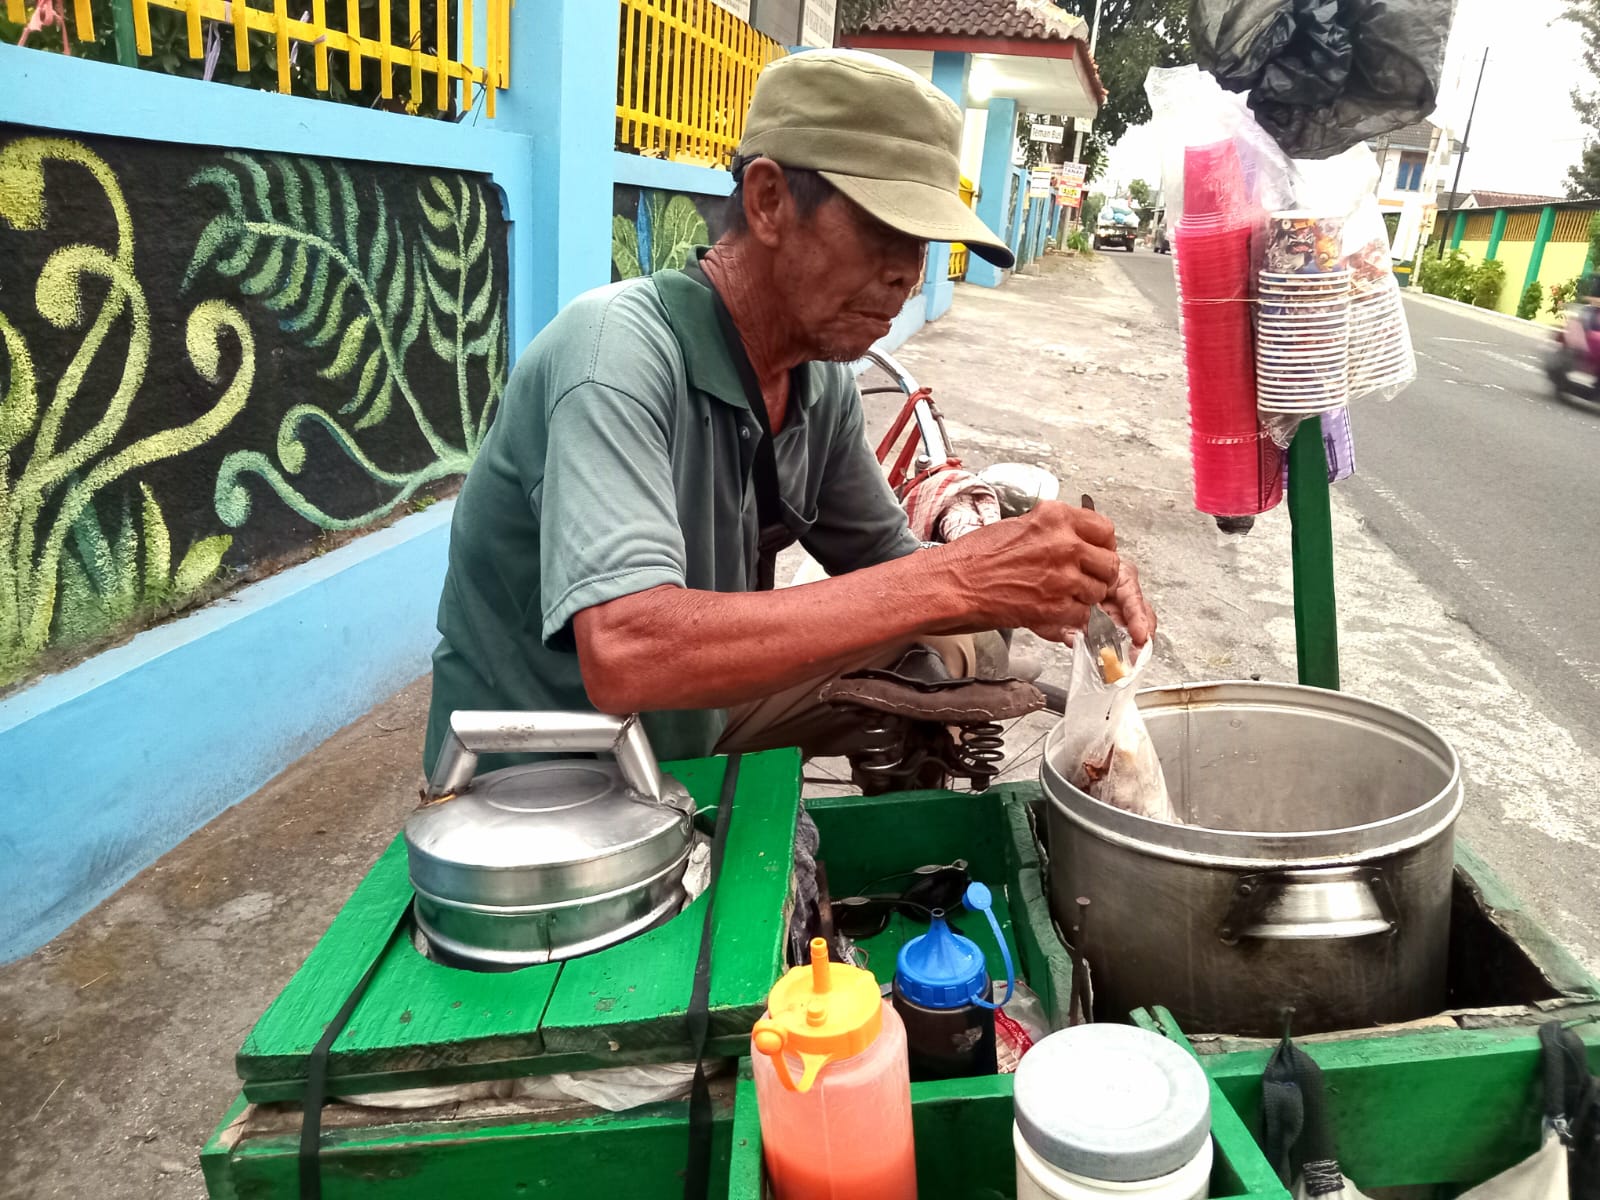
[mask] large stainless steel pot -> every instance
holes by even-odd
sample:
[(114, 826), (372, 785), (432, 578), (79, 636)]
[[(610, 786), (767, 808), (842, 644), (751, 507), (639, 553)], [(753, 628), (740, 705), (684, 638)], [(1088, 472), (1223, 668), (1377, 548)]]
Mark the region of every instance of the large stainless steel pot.
[(1445, 1008), (1454, 824), (1463, 801), (1458, 761), (1451, 747), (1425, 724), (1388, 707), (1332, 691), (1247, 681), (1171, 687), (1142, 692), (1138, 699), (1182, 825), (1153, 821), (1103, 804), (1070, 785), (1056, 756), (1059, 729), (1048, 740), (1042, 779), (1049, 802), (1050, 891), (1057, 924), (1090, 962), (1097, 1011), (1112, 1020), (1145, 1005), (1167, 1005), (1187, 1030), (1269, 1036), (1282, 1032), (1284, 1008), (1292, 1006), (1295, 1031), (1314, 1032), (1415, 1019)]
[[(406, 835), (416, 923), (436, 956), (477, 969), (504, 970), (589, 953), (647, 930), (678, 912), (685, 898), (683, 876), (692, 846), (693, 801), (681, 784), (661, 774), (639, 720), (595, 714), (456, 712), (430, 781), (428, 801), (407, 822)], [(473, 778), (479, 753), (610, 752), (611, 760), (567, 759), (510, 767)]]

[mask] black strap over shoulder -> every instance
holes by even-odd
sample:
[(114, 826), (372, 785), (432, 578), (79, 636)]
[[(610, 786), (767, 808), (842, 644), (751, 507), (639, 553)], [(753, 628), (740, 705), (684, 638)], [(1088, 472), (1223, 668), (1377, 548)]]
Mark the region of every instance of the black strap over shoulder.
[(683, 1196), (687, 1200), (704, 1200), (709, 1194), (712, 1142), (712, 1111), (709, 1084), (705, 1071), (704, 1054), (709, 1031), (709, 995), (712, 962), (713, 914), (741, 763), (741, 754), (732, 754), (727, 761), (710, 850), (708, 894), (687, 1019), (692, 1049), (696, 1060), (689, 1107), (689, 1144)]
[[(697, 263), (690, 263), (684, 270), (706, 285), (712, 293), (715, 312), (727, 349), (744, 389), (748, 405), (761, 433), (753, 452), (752, 473), (760, 532), (758, 545), (757, 586), (759, 590), (771, 590), (775, 585), (775, 566), (777, 555), (795, 541), (784, 517), (770, 418), (760, 386), (742, 339), (723, 299)], [(798, 370), (791, 374), (791, 400), (804, 377)]]

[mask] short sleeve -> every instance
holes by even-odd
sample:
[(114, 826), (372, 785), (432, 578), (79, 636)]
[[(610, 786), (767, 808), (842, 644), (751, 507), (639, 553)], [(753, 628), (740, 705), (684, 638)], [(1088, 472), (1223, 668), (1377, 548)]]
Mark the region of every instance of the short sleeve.
[(579, 383), (555, 402), (548, 420), (548, 453), (542, 483), (532, 499), (541, 530), (542, 640), (554, 650), (573, 647), (571, 622), (578, 611), (661, 585), (684, 586), (686, 557), (670, 467), (668, 431), (662, 416), (623, 391), (597, 382)]
[(887, 562), (917, 550), (919, 543), (910, 530), (903, 510), (889, 487), (883, 470), (866, 440), (860, 395), (852, 381), (837, 385), (843, 393), (830, 397), (837, 407), (837, 417), (819, 493), (817, 519), (804, 540), (805, 548), (831, 576)]

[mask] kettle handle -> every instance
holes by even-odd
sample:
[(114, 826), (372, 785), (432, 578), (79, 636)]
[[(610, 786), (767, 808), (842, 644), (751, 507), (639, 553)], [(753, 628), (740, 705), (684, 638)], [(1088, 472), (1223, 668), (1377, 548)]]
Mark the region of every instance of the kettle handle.
[(628, 787), (660, 805), (664, 797), (657, 760), (637, 714), (622, 717), (593, 713), (498, 711), (457, 711), (451, 715), (449, 729), (429, 781), (428, 799), (437, 799), (466, 790), (473, 778), (480, 753), (611, 752)]

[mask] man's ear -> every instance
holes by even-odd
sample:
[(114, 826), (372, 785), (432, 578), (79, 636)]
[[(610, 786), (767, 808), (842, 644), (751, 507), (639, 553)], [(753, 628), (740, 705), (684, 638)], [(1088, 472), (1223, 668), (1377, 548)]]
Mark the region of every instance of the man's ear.
[(781, 167), (770, 158), (757, 157), (744, 166), (741, 186), (747, 227), (754, 238), (768, 248), (776, 248), (794, 217), (794, 203)]

